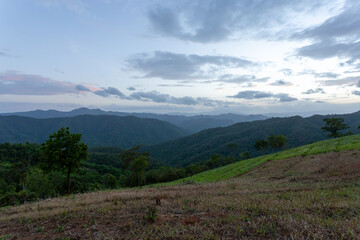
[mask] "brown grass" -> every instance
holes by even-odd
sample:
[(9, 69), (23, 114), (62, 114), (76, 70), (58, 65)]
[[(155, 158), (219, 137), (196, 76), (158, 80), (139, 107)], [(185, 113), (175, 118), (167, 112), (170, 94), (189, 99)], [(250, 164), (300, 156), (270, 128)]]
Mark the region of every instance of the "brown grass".
[[(208, 184), (198, 184), (169, 187), (136, 189), (89, 193), (31, 203), (20, 206), (0, 209), (0, 239), (202, 239), (360, 239), (360, 189), (358, 183), (360, 179), (360, 151), (350, 151), (339, 153), (330, 153), (268, 162), (246, 174), (230, 180)], [(155, 222), (147, 221), (145, 217), (150, 206), (158, 211)]]

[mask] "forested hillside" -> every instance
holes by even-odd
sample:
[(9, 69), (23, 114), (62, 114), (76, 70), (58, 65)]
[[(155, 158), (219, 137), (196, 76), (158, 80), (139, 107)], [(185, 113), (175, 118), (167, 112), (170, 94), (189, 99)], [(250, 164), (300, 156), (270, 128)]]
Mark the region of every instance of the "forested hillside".
[(326, 116), (316, 115), (306, 118), (298, 116), (286, 118), (275, 118), (250, 122), (239, 123), (228, 127), (218, 128), (205, 130), (195, 134), (168, 142), (152, 146), (143, 146), (144, 150), (150, 152), (153, 157), (157, 159), (173, 166), (185, 166), (191, 163), (196, 163), (209, 159), (211, 155), (215, 153), (225, 155), (233, 154), (237, 155), (245, 151), (249, 151), (251, 157), (257, 156), (264, 153), (255, 149), (254, 144), (257, 140), (266, 138), (271, 134), (282, 134), (288, 139), (285, 148), (300, 146), (322, 140), (327, 139), (327, 134), (320, 128), (324, 126), (323, 118), (328, 117), (339, 117), (344, 118), (346, 124), (350, 126), (349, 130), (357, 134), (359, 131), (356, 126), (360, 125), (360, 112), (356, 112), (351, 114)]
[(80, 116), (65, 118), (39, 119), (15, 116), (6, 116), (0, 117), (0, 142), (21, 143), (25, 142), (42, 143), (47, 139), (50, 134), (62, 127), (70, 127), (70, 131), (82, 134), (82, 139), (88, 146), (119, 146), (124, 148), (128, 148), (140, 144), (153, 144), (171, 140), (187, 135), (183, 130), (169, 123), (153, 119), (143, 119), (131, 116), (124, 117), (104, 115), (95, 116), (91, 115), (84, 115)]

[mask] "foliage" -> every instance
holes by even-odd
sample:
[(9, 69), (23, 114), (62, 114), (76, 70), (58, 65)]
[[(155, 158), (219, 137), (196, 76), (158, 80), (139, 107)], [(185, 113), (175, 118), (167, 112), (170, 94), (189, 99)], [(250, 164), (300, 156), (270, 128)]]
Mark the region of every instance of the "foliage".
[(150, 206), (151, 207), (148, 207), (147, 211), (144, 215), (144, 219), (146, 222), (153, 223), (155, 222), (157, 218), (157, 214), (158, 210), (154, 207)]
[(266, 149), (268, 146), (268, 142), (264, 139), (259, 139), (261, 140), (257, 140), (255, 143), (254, 147), (255, 147), (257, 151), (263, 150), (267, 150)]
[(335, 138), (345, 135), (341, 133), (338, 132), (349, 128), (349, 126), (348, 125), (343, 123), (345, 119), (341, 118), (326, 118), (322, 120), (325, 122), (325, 126), (321, 128), (324, 132), (325, 131), (329, 132), (328, 137), (332, 137)]
[(147, 168), (148, 164), (148, 156), (142, 155), (133, 160), (130, 164), (129, 168), (133, 171), (136, 176), (138, 186), (142, 186), (144, 183), (145, 177), (144, 179), (145, 173), (145, 169)]
[(88, 158), (87, 145), (82, 142), (80, 142), (81, 138), (81, 134), (71, 134), (69, 128), (61, 128), (56, 132), (50, 135), (49, 139), (45, 143), (41, 145), (41, 151), (42, 155), (41, 168), (47, 171), (56, 170), (63, 171), (67, 173), (67, 178), (68, 194), (72, 193), (71, 192), (71, 187), (70, 174), (75, 171), (80, 167), (82, 160), (87, 160)]
[(275, 137), (272, 133), (268, 138), (268, 146), (269, 144), (270, 148), (275, 149), (279, 149), (284, 146), (286, 142), (286, 138), (285, 136), (280, 134), (276, 136)]
[(240, 156), (241, 160), (245, 160), (250, 158), (250, 153), (247, 151), (246, 151), (240, 154)]
[(107, 174), (105, 178), (105, 186), (108, 188), (112, 189), (116, 188), (117, 182), (117, 180), (115, 176), (111, 174)]

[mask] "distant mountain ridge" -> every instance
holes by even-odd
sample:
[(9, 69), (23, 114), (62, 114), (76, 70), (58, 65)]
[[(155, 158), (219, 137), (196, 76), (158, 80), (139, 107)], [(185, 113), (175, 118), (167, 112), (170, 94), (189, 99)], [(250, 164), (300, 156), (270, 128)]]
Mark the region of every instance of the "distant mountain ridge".
[(39, 119), (17, 116), (0, 116), (0, 142), (22, 143), (28, 141), (28, 142), (43, 143), (48, 139), (49, 135), (56, 131), (62, 127), (70, 127), (70, 131), (76, 133), (81, 133), (83, 141), (90, 146), (117, 146), (125, 148), (129, 148), (135, 145), (142, 144), (151, 144), (160, 143), (188, 135), (184, 130), (167, 122), (154, 119), (144, 119), (131, 116), (119, 117), (121, 116), (101, 115), (97, 116), (93, 115), (80, 115), (80, 116), (60, 118)]
[(126, 116), (133, 116), (141, 118), (149, 118), (156, 119), (168, 122), (179, 127), (183, 129), (189, 133), (194, 133), (206, 129), (210, 128), (230, 126), (231, 125), (240, 122), (247, 122), (257, 120), (262, 120), (268, 118), (263, 115), (245, 115), (235, 114), (227, 113), (229, 114), (211, 115), (197, 115), (193, 116), (177, 115), (162, 114), (144, 113), (129, 113), (125, 112), (105, 111), (98, 109), (79, 108), (68, 112), (65, 112), (53, 110), (38, 110), (26, 112), (5, 113), (1, 113), (0, 116), (20, 116), (41, 119), (72, 117), (83, 115), (103, 115)]
[(153, 157), (167, 164), (174, 166), (185, 166), (192, 163), (197, 163), (209, 159), (213, 153), (228, 155), (231, 153), (227, 145), (234, 142), (238, 147), (233, 154), (237, 155), (245, 151), (249, 151), (252, 158), (262, 153), (255, 150), (254, 144), (257, 140), (266, 138), (271, 134), (282, 134), (286, 136), (288, 142), (286, 147), (291, 148), (327, 139), (327, 133), (320, 128), (324, 126), (323, 119), (327, 117), (339, 117), (344, 118), (346, 124), (350, 126), (349, 130), (356, 134), (360, 132), (357, 128), (360, 124), (360, 111), (351, 114), (335, 115), (315, 115), (311, 117), (304, 118), (299, 116), (284, 118), (274, 118), (249, 122), (238, 123), (231, 126), (204, 130), (200, 132), (168, 142), (163, 143), (151, 146), (144, 146), (142, 150), (150, 152)]

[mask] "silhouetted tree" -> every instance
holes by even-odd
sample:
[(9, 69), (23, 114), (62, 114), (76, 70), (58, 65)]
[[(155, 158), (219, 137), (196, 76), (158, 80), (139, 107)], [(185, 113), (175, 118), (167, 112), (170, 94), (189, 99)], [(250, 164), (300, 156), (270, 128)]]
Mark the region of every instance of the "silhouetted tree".
[(81, 134), (72, 134), (67, 126), (67, 128), (63, 127), (56, 132), (50, 135), (49, 138), (45, 143), (41, 145), (41, 149), (42, 159), (40, 165), (41, 168), (46, 171), (57, 170), (64, 171), (67, 175), (67, 193), (70, 194), (71, 192), (71, 187), (70, 174), (79, 168), (82, 160), (88, 160), (88, 149), (87, 145), (82, 142), (80, 142), (81, 138)]
[(349, 127), (348, 125), (343, 123), (345, 119), (341, 118), (324, 118), (323, 121), (325, 122), (325, 126), (321, 128), (324, 132), (325, 131), (329, 132), (328, 137), (332, 137), (335, 138), (343, 136), (344, 134), (338, 132), (345, 129), (348, 129)]

